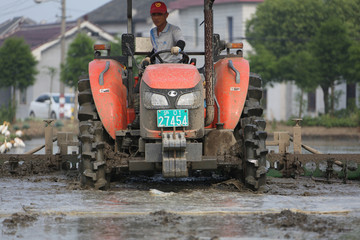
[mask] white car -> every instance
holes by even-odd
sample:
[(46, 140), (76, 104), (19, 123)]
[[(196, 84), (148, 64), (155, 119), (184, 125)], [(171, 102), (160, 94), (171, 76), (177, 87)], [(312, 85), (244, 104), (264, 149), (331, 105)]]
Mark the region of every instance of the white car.
[[(33, 118), (40, 118), (49, 119), (47, 118), (55, 119), (59, 118), (60, 103), (59, 102), (60, 94), (58, 93), (44, 93), (31, 102), (29, 110), (29, 116)], [(64, 114), (64, 118), (68, 118), (69, 119), (73, 116), (75, 95), (73, 94), (65, 94)]]

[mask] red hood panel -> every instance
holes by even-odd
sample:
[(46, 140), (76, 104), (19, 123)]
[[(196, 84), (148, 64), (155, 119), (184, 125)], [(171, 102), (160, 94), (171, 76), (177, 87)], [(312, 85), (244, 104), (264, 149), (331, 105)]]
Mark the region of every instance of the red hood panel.
[[(108, 59), (96, 59), (89, 63), (89, 73), (91, 89), (97, 111), (106, 130), (114, 140), (116, 131), (126, 129), (128, 124), (127, 113), (127, 91), (122, 81), (122, 76), (123, 66), (114, 60)], [(100, 76), (103, 72), (103, 85), (100, 85)], [(105, 71), (107, 62), (109, 64), (109, 68)]]
[(188, 64), (155, 64), (147, 66), (143, 76), (143, 81), (150, 87), (156, 89), (172, 89), (193, 88), (198, 84), (201, 79), (200, 75), (196, 67), (192, 65)]

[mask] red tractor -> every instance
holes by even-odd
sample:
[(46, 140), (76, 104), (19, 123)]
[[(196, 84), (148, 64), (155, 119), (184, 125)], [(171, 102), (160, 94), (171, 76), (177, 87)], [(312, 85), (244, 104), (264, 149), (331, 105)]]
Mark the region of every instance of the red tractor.
[[(123, 56), (110, 56), (110, 48), (106, 45), (95, 45), (95, 59), (89, 63), (89, 78), (80, 79), (78, 85), (79, 114), (80, 168), (82, 185), (106, 190), (112, 176), (138, 172), (162, 173), (163, 177), (174, 178), (191, 176), (194, 172), (205, 171), (219, 171), (227, 176), (240, 179), (250, 188), (257, 190), (266, 182), (266, 158), (267, 150), (265, 144), (266, 136), (265, 127), (266, 123), (262, 117), (263, 110), (260, 104), (262, 93), (262, 84), (259, 75), (250, 73), (248, 61), (242, 57), (242, 44), (226, 43), (213, 33), (212, 16), (212, 8), (213, 0), (204, 0), (205, 14), (205, 52), (182, 52), (183, 57), (180, 63), (169, 63), (151, 64), (145, 68), (139, 77), (133, 77), (133, 65), (134, 55), (147, 53), (142, 48), (141, 41), (129, 33), (122, 36)], [(192, 59), (189, 64), (189, 55), (198, 55), (205, 54), (205, 66), (199, 70)], [(131, 29), (131, 0), (128, 0), (128, 9), (129, 25), (127, 29)], [(161, 59), (161, 51), (151, 56), (152, 63), (157, 58)], [(101, 50), (107, 50), (106, 56), (101, 56)], [(227, 50), (225, 55), (220, 54), (222, 50)], [(139, 91), (135, 90), (136, 86), (140, 86)], [(230, 53), (235, 49), (236, 53)]]

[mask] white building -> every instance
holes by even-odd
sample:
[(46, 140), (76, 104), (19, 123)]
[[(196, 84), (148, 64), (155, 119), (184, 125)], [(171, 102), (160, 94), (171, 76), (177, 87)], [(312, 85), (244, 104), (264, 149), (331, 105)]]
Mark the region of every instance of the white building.
[[(244, 42), (244, 57), (252, 49), (245, 36), (246, 21), (250, 19), (256, 11), (257, 6), (265, 0), (216, 0), (213, 7), (214, 17), (214, 33), (220, 34), (221, 39), (230, 42)], [(169, 15), (168, 22), (177, 25), (182, 29), (186, 42), (186, 51), (204, 51), (204, 27), (202, 23), (204, 19), (204, 0), (164, 0), (168, 7)], [(113, 41), (113, 37), (109, 35), (118, 36), (127, 32), (127, 13), (126, 0), (114, 0), (85, 15), (81, 19), (90, 21), (81, 24), (80, 28), (85, 29), (99, 41)], [(59, 30), (56, 35), (40, 46), (32, 47), (33, 52), (40, 59), (39, 66), (40, 73), (37, 77), (37, 83), (26, 91), (26, 98), (21, 97), (19, 103), (18, 117), (25, 117), (26, 109), (30, 101), (36, 97), (39, 92), (48, 91), (50, 85), (49, 75), (45, 70), (47, 66), (55, 67), (59, 71), (60, 52), (59, 37)], [(274, 84), (273, 87), (267, 86), (265, 94), (266, 102), (264, 114), (267, 120), (285, 120), (298, 115), (299, 104), (297, 100), (300, 90), (291, 82)], [(154, 0), (133, 0), (133, 26), (132, 31), (135, 36), (149, 37), (150, 30), (153, 26), (150, 14), (150, 6)], [(316, 116), (324, 112), (323, 93), (319, 87), (314, 94), (304, 94), (305, 103), (304, 115)], [(348, 99), (355, 99), (359, 107), (359, 88), (355, 85), (343, 84), (336, 86), (336, 91), (342, 91), (336, 109), (346, 108)], [(73, 40), (77, 27), (69, 24), (67, 31), (67, 45)], [(59, 91), (59, 78), (57, 74), (53, 85), (55, 91)], [(202, 57), (197, 56), (197, 67), (201, 67), (204, 62)], [(22, 103), (22, 99), (26, 99), (26, 103)], [(41, 35), (46, 31), (42, 30)]]
[[(60, 92), (60, 63), (61, 59), (60, 28), (60, 23), (54, 23), (56, 24), (32, 25), (27, 25), (21, 26), (10, 34), (6, 35), (0, 42), (0, 46), (5, 39), (11, 37), (23, 37), (26, 42), (30, 45), (33, 54), (38, 62), (37, 69), (39, 73), (35, 76), (36, 80), (33, 86), (28, 87), (26, 91), (23, 92), (17, 91), (16, 95), (18, 104), (17, 107), (16, 117), (20, 119), (28, 117), (29, 106), (31, 101), (38, 97), (42, 92)], [(87, 21), (81, 22), (69, 22), (66, 24), (65, 41), (65, 55), (69, 46), (76, 36), (77, 31), (85, 32), (99, 43), (114, 41), (113, 36), (107, 33), (99, 27)], [(56, 72), (52, 83), (48, 68), (54, 68)], [(70, 89), (69, 87), (65, 87), (65, 93), (73, 93), (75, 89)], [(5, 99), (0, 95), (0, 102), (5, 103), (9, 101), (9, 99)], [(6, 92), (12, 90), (10, 89), (4, 91)], [(10, 97), (6, 95), (7, 98)]]
[[(292, 118), (299, 116), (300, 98), (300, 89), (292, 82), (287, 82), (285, 83), (276, 83), (271, 87), (266, 87), (266, 108), (265, 115), (267, 120), (285, 121)], [(303, 96), (303, 109), (301, 117), (308, 116), (315, 117), (325, 112), (324, 100), (323, 99), (324, 95), (322, 90), (319, 86), (313, 93), (305, 93)], [(360, 89), (357, 84), (351, 84), (341, 83), (343, 84), (336, 85), (334, 90), (338, 99), (335, 102), (335, 110), (346, 109), (351, 99), (355, 100), (356, 106), (360, 105), (359, 99), (360, 93)]]

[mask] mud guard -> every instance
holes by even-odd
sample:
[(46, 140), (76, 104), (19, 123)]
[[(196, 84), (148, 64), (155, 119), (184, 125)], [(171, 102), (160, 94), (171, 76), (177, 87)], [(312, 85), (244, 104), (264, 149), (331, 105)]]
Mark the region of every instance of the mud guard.
[(99, 116), (104, 127), (110, 136), (115, 140), (115, 132), (118, 130), (122, 130), (126, 129), (128, 124), (127, 103), (127, 91), (126, 87), (123, 83), (122, 74), (124, 70), (124, 66), (112, 59), (95, 59), (89, 63), (89, 73), (91, 89), (96, 108)]
[[(237, 124), (238, 123), (243, 110), (248, 90), (249, 82), (249, 65), (248, 61), (241, 57), (235, 57), (231, 58), (225, 58), (218, 61), (215, 65), (215, 71), (216, 77), (215, 90), (214, 90), (216, 98), (220, 107), (220, 123), (223, 123), (223, 129), (234, 129)], [(216, 105), (215, 112), (214, 122), (213, 120), (212, 126), (215, 127), (218, 122), (218, 112), (219, 109)]]

